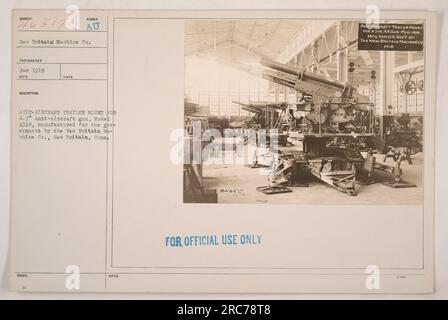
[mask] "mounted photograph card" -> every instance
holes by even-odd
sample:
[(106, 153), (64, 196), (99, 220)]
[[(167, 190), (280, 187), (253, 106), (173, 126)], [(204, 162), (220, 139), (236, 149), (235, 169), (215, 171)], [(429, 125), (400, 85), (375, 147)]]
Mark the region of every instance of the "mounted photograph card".
[(173, 11), (80, 10), (74, 6), (64, 10), (13, 10), (11, 104), (12, 149), (10, 285), (11, 291), (58, 292), (344, 293), (431, 293), (434, 289), (434, 146), (437, 33), (436, 15), (431, 12), (378, 12), (374, 19), (362, 11)]

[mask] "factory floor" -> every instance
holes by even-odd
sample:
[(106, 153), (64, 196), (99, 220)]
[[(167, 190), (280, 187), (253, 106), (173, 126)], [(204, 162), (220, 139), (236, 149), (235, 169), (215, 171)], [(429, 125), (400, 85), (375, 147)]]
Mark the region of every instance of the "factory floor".
[[(293, 191), (289, 193), (275, 194), (268, 195), (256, 190), (257, 187), (268, 185), (266, 169), (261, 168), (250, 168), (250, 166), (239, 164), (203, 164), (203, 182), (206, 189), (216, 189), (218, 196), (218, 203), (287, 203), (310, 204), (336, 204), (340, 205), (351, 204), (394, 205), (411, 205), (422, 204), (423, 200), (422, 183), (422, 168), (423, 152), (412, 156), (412, 166), (406, 160), (401, 163), (403, 173), (402, 180), (416, 185), (416, 187), (404, 188), (392, 188), (381, 183), (366, 185), (356, 184), (357, 196), (351, 196), (341, 192), (314, 177), (310, 178), (309, 187), (288, 187)], [(377, 163), (383, 163), (384, 155), (376, 154)], [(396, 163), (389, 157), (385, 164), (392, 166)]]

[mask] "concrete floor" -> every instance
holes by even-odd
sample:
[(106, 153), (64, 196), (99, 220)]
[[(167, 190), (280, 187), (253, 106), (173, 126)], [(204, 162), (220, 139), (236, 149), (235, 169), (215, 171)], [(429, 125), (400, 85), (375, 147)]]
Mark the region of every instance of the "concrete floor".
[[(411, 205), (422, 204), (423, 200), (422, 184), (421, 180), (423, 153), (412, 156), (413, 165), (409, 165), (406, 161), (402, 162), (403, 180), (417, 185), (417, 187), (407, 188), (392, 188), (380, 183), (368, 185), (356, 185), (357, 196), (350, 196), (314, 178), (310, 179), (309, 187), (290, 187), (294, 192), (288, 193), (267, 195), (255, 190), (260, 186), (267, 185), (267, 177), (264, 169), (255, 169), (248, 166), (234, 164), (228, 165), (204, 164), (203, 171), (203, 183), (206, 188), (218, 190), (218, 203), (287, 203), (310, 204), (335, 204), (339, 205), (350, 204), (393, 205)], [(384, 155), (376, 155), (377, 162), (382, 163)], [(385, 163), (394, 166), (394, 161), (389, 157)]]

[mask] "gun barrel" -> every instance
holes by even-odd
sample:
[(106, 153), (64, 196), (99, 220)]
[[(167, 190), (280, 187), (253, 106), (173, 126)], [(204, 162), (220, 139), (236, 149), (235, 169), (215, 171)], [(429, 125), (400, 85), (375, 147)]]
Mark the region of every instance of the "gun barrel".
[(329, 79), (320, 75), (304, 71), (300, 71), (287, 65), (283, 64), (264, 58), (261, 60), (261, 64), (269, 68), (295, 76), (299, 76), (299, 80), (310, 80), (331, 86), (342, 90), (346, 88), (346, 84), (335, 80)]
[(247, 107), (248, 106), (241, 106), (241, 109), (249, 112), (257, 114), (262, 112), (260, 111), (262, 110), (259, 110)]
[(297, 81), (297, 77), (292, 77), (291, 75), (281, 72), (277, 72), (268, 70), (263, 72), (263, 78), (272, 82), (280, 84), (289, 87), (293, 89), (295, 88), (295, 82)]
[(332, 87), (344, 90), (347, 86), (346, 84), (335, 80), (329, 79), (325, 77), (315, 74), (308, 72), (303, 72), (302, 80), (303, 79), (307, 79), (311, 80), (328, 85)]
[(299, 76), (301, 74), (296, 69), (289, 66), (288, 65), (279, 63), (275, 61), (264, 58), (262, 58), (261, 63), (262, 65), (270, 68), (275, 70), (290, 74), (295, 76)]
[(295, 84), (285, 80), (279, 78), (275, 78), (267, 76), (264, 76), (264, 78), (273, 82), (290, 88), (293, 89), (295, 88)]

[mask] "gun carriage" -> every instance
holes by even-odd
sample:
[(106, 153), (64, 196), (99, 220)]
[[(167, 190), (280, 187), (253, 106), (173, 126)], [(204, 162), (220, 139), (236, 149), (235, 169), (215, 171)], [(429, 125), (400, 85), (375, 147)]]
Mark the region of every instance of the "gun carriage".
[(375, 122), (374, 107), (367, 97), (358, 93), (350, 83), (335, 80), (304, 70), (298, 70), (290, 66), (262, 58), (261, 64), (265, 69), (262, 73), (262, 77), (274, 83), (296, 90), (301, 100), (296, 103), (283, 103), (247, 104), (242, 107), (256, 115), (250, 121), (255, 128), (268, 129), (277, 129), (280, 140), (274, 159), (273, 169), (268, 179), (270, 184), (256, 189), (267, 194), (290, 192), (289, 186), (307, 186), (308, 178), (312, 176), (348, 195), (357, 195), (356, 182), (365, 184), (374, 183), (374, 171), (392, 175), (393, 179), (386, 182), (393, 187), (403, 187), (414, 186), (401, 181), (400, 161), (393, 167), (376, 163), (373, 152), (378, 144), (378, 138), (374, 131)]

